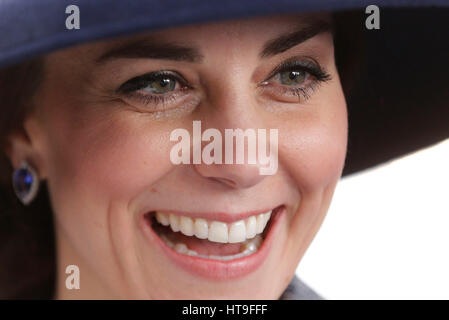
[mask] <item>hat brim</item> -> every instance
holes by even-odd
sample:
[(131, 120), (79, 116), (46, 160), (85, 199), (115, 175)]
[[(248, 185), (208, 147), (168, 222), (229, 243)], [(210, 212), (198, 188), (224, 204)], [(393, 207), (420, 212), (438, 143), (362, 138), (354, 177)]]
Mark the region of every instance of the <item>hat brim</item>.
[[(449, 138), (449, 92), (448, 88), (449, 54), (448, 28), (449, 8), (422, 8), (418, 9), (403, 8), (382, 10), (381, 30), (368, 30), (360, 23), (350, 23), (351, 20), (360, 21), (365, 18), (358, 12), (337, 14), (336, 51), (336, 58), (347, 98), (349, 130), (348, 151), (343, 175), (347, 175), (388, 161)], [(358, 41), (354, 41), (354, 34), (361, 35)], [(348, 51), (352, 50), (358, 53), (356, 57)]]

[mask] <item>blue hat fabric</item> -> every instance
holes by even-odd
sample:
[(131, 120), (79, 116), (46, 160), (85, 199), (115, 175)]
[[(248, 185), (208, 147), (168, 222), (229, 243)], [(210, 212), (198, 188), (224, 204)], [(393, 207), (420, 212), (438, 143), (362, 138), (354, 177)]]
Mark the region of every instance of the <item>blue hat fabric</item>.
[[(129, 1), (111, 0), (0, 0), (0, 68), (57, 49), (72, 45), (89, 41), (147, 30), (151, 30), (187, 24), (226, 19), (247, 17), (259, 15), (327, 10), (331, 11), (361, 8), (374, 4), (380, 7), (411, 6), (418, 6), (422, 7), (434, 5), (449, 6), (449, 1), (445, 0), (378, 0), (374, 1), (364, 0), (228, 0), (224, 1), (212, 0), (133, 0)], [(66, 23), (67, 15), (66, 8), (72, 5), (77, 5), (80, 11), (80, 29), (66, 29)]]

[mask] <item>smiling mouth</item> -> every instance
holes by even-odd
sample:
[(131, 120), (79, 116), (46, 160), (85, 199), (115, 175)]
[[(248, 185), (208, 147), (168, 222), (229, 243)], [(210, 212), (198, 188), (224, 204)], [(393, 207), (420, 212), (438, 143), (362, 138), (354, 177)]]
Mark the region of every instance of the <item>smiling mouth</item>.
[(170, 248), (180, 254), (184, 255), (213, 260), (227, 261), (245, 257), (256, 253), (262, 245), (264, 240), (270, 229), (273, 218), (281, 208), (282, 206), (274, 208), (274, 209), (252, 215), (240, 220), (232, 222), (227, 222), (205, 219), (201, 217), (191, 217), (173, 213), (158, 211), (149, 212), (145, 215), (145, 219), (158, 237)]

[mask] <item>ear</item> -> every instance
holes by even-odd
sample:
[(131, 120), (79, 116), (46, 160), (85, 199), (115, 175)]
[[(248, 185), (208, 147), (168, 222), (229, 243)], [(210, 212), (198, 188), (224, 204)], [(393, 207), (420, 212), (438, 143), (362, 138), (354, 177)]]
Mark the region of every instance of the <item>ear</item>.
[(41, 125), (37, 119), (33, 117), (28, 117), (20, 127), (8, 136), (6, 140), (5, 151), (13, 167), (18, 168), (25, 159), (37, 172), (40, 179), (46, 179), (47, 175), (44, 147), (44, 137)]

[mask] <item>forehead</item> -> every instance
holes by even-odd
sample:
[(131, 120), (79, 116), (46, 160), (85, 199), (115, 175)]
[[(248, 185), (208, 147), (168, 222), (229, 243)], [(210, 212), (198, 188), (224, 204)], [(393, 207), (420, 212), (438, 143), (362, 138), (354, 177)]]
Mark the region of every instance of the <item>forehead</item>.
[(293, 32), (295, 30), (299, 30), (315, 24), (324, 23), (331, 24), (331, 14), (325, 12), (321, 13), (278, 15), (260, 17), (256, 17), (234, 20), (230, 20), (175, 27), (164, 29), (159, 31), (140, 33), (136, 35), (118, 37), (113, 39), (104, 40), (80, 45), (61, 51), (63, 53), (71, 53), (75, 56), (81, 54), (100, 54), (107, 50), (133, 43), (149, 41), (154, 42), (173, 43), (207, 49), (208, 47), (221, 46), (225, 43), (231, 46), (244, 40), (247, 45), (258, 44), (283, 33)]
[(200, 24), (171, 28), (160, 31), (154, 32), (153, 36), (162, 38), (167, 37), (171, 39), (176, 39), (181, 40), (187, 37), (199, 43), (205, 40), (215, 39), (219, 37), (237, 38), (249, 35), (263, 38), (270, 37), (270, 35), (275, 35), (281, 32), (286, 32), (322, 21), (330, 22), (330, 14), (326, 13), (314, 13), (312, 14), (302, 14), (276, 15), (261, 17), (256, 17), (234, 20), (228, 20), (216, 22)]

